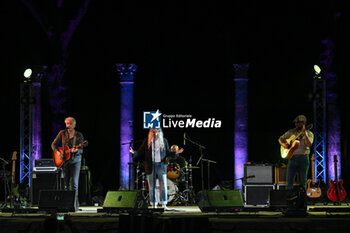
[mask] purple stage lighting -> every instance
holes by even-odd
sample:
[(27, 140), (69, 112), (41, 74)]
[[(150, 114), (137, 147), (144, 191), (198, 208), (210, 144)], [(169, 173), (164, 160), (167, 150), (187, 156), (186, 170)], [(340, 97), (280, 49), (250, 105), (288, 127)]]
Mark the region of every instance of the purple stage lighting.
[(120, 76), (120, 185), (121, 189), (133, 189), (133, 174), (130, 170), (129, 166), (129, 162), (132, 162), (132, 158), (129, 151), (129, 145), (124, 143), (132, 142), (133, 138), (133, 126), (134, 120), (133, 116), (134, 112), (134, 96), (133, 92), (134, 84), (134, 74), (138, 67), (134, 64), (116, 64), (118, 72)]
[(235, 117), (234, 130), (235, 134), (234, 139), (234, 154), (235, 180), (235, 189), (242, 189), (242, 182), (239, 178), (244, 177), (244, 165), (247, 161), (248, 155), (248, 103), (247, 99), (248, 81), (248, 74), (249, 64), (234, 64), (235, 74), (235, 79), (234, 77), (235, 85)]

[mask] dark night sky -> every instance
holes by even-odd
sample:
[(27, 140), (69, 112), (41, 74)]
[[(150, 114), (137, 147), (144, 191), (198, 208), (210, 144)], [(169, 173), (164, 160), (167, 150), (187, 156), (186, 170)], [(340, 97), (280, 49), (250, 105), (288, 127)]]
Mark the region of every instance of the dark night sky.
[[(119, 132), (119, 86), (115, 63), (134, 63), (139, 66), (135, 78), (135, 139), (142, 139), (146, 134), (141, 125), (143, 111), (160, 109), (164, 113), (178, 113), (191, 114), (202, 119), (212, 117), (223, 120), (222, 129), (166, 129), (165, 134), (171, 144), (182, 146), (182, 135), (186, 131), (191, 138), (207, 147), (207, 156), (219, 163), (212, 170), (214, 184), (221, 179), (233, 179), (234, 74), (232, 63), (249, 63), (249, 160), (258, 163), (264, 161), (274, 163), (279, 160), (279, 146), (276, 139), (292, 125), (292, 119), (299, 114), (305, 114), (312, 120), (312, 102), (307, 98), (312, 89), (313, 65), (319, 62), (320, 53), (324, 50), (321, 40), (331, 36), (336, 44), (333, 71), (337, 73), (339, 80), (339, 103), (343, 120), (349, 118), (349, 106), (345, 104), (348, 96), (345, 85), (345, 74), (347, 47), (348, 10), (344, 6), (343, 1), (314, 4), (310, 1), (301, 3), (269, 3), (258, 1), (236, 1), (229, 6), (216, 1), (176, 3), (158, 5), (128, 1), (112, 3), (103, 1), (91, 1), (88, 11), (70, 41), (68, 67), (64, 80), (67, 90), (67, 115), (76, 116), (78, 123), (77, 127), (91, 143), (85, 152), (87, 163), (91, 168), (94, 180), (99, 180), (107, 188), (118, 188)], [(57, 46), (53, 46), (21, 0), (14, 3), (4, 3), (1, 12), (6, 20), (4, 26), (3, 58), (5, 66), (1, 96), (1, 106), (4, 119), (0, 156), (9, 158), (12, 151), (19, 149), (19, 81), (25, 68), (32, 65), (50, 65), (57, 60)], [(63, 7), (59, 11), (53, 3), (33, 4), (47, 25), (53, 25), (53, 33), (63, 30), (75, 14), (77, 5), (63, 0)], [(50, 157), (51, 128), (43, 129), (44, 157)], [(196, 146), (186, 145), (184, 155), (187, 159), (191, 154), (196, 161), (199, 155)], [(343, 121), (343, 146), (347, 143), (349, 124)], [(341, 11), (339, 23), (335, 30), (333, 14)], [(44, 111), (43, 119), (51, 119), (50, 111)], [(199, 180), (199, 171), (194, 177)]]

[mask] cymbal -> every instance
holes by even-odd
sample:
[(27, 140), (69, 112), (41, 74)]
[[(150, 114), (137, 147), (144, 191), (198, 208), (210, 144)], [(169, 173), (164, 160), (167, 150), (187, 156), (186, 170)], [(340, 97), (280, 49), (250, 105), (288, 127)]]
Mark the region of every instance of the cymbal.
[(196, 166), (190, 166), (186, 168), (191, 169), (197, 169), (201, 167)]

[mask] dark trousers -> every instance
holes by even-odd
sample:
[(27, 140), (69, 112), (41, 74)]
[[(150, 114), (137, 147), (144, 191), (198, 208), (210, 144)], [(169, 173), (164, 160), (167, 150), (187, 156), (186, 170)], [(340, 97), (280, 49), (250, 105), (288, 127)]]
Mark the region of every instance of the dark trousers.
[(79, 180), (81, 164), (81, 155), (75, 155), (74, 158), (66, 162), (66, 164), (64, 166), (64, 181), (65, 189), (67, 190), (71, 190), (75, 191), (76, 203), (77, 208), (79, 205), (78, 195), (79, 185)]
[(289, 190), (293, 189), (293, 185), (297, 172), (299, 175), (299, 182), (300, 186), (304, 188), (306, 191), (306, 184), (309, 166), (310, 162), (309, 161), (309, 156), (305, 156), (295, 157), (294, 156), (288, 161), (287, 170), (287, 188), (285, 188)]

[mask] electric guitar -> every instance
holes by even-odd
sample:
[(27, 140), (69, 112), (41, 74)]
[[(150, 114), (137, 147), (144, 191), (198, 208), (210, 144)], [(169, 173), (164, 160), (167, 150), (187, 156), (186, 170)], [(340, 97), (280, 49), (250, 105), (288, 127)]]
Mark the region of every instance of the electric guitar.
[(15, 172), (16, 166), (15, 162), (17, 159), (17, 151), (14, 151), (12, 154), (12, 159), (11, 157), (12, 163), (12, 170), (11, 187), (11, 194), (10, 199), (13, 200), (17, 200), (19, 198), (19, 194), (18, 190), (19, 188), (18, 183), (16, 186), (15, 177)]
[(322, 194), (322, 192), (320, 186), (320, 181), (316, 182), (319, 184), (315, 184), (315, 170), (314, 168), (315, 154), (313, 154), (311, 160), (312, 170), (311, 168), (312, 176), (312, 180), (310, 179), (307, 180), (307, 186), (308, 184), (307, 190), (306, 192), (308, 197), (313, 198), (319, 198)]
[(61, 167), (64, 162), (69, 160), (74, 156), (70, 153), (74, 152), (72, 151), (81, 147), (85, 147), (88, 145), (88, 141), (85, 140), (85, 141), (71, 148), (70, 148), (67, 146), (63, 147), (59, 147), (58, 150), (53, 152), (53, 156), (54, 162), (56, 167)]
[[(281, 157), (288, 160), (291, 159), (295, 151), (299, 146), (300, 142), (301, 141), (297, 140), (303, 133), (301, 132), (296, 135), (289, 136), (291, 137), (287, 139), (286, 138), (286, 142), (289, 146), (288, 148), (284, 148), (282, 145), (280, 149), (281, 153)], [(306, 130), (310, 130), (313, 126), (313, 124), (309, 124), (306, 128)]]
[(332, 186), (328, 189), (327, 194), (328, 198), (333, 201), (339, 203), (339, 202), (344, 200), (346, 196), (347, 195), (345, 190), (343, 187), (343, 180), (338, 181), (337, 166), (337, 157), (338, 156), (334, 155), (334, 161), (335, 177), (334, 181), (332, 180), (330, 180), (330, 185)]

